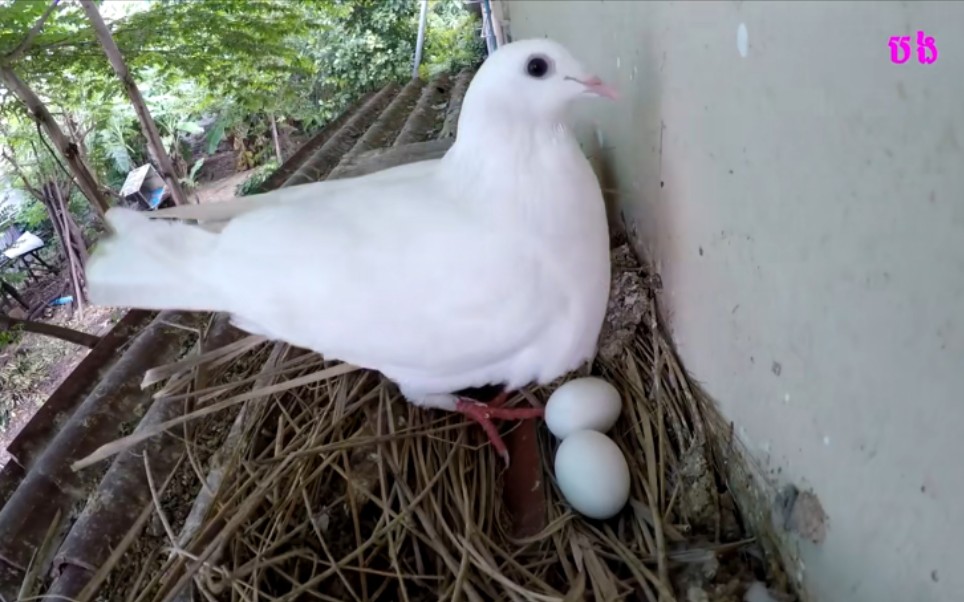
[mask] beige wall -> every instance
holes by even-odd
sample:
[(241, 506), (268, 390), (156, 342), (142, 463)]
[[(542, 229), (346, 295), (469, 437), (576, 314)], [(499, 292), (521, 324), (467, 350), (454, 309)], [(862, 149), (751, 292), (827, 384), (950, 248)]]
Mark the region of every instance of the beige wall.
[[(614, 109), (598, 103), (581, 111), (597, 122), (625, 214), (638, 229), (637, 245), (658, 265), (666, 285), (663, 300), (687, 367), (719, 401), (740, 435), (778, 480), (814, 488), (831, 520), (828, 537), (820, 546), (797, 540), (809, 589), (819, 601), (947, 601), (964, 599), (964, 153), (964, 2), (564, 2), (512, 0), (507, 11), (512, 37), (553, 36), (622, 91), (625, 99)], [(940, 55), (935, 65), (891, 64), (887, 42), (891, 35), (915, 35), (917, 28), (936, 38)], [(746, 26), (748, 49), (744, 58), (738, 50), (738, 26)]]

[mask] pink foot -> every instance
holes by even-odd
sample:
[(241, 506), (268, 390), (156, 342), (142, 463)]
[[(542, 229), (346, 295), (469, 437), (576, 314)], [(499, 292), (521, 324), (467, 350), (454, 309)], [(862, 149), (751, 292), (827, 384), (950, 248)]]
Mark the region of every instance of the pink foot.
[(510, 393), (503, 391), (489, 404), (485, 404), (469, 399), (461, 399), (457, 402), (456, 410), (472, 420), (480, 424), (486, 433), (492, 445), (500, 455), (507, 466), (511, 463), (507, 448), (492, 420), (496, 419), (505, 420), (523, 420), (543, 417), (545, 411), (541, 408), (507, 408), (501, 407), (508, 401)]

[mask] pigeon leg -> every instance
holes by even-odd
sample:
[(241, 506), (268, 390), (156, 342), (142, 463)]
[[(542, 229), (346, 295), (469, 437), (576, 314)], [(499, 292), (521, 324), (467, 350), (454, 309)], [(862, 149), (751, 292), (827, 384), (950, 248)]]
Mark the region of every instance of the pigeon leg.
[(507, 466), (511, 463), (507, 448), (492, 420), (496, 419), (503, 420), (523, 420), (543, 417), (545, 411), (541, 408), (508, 408), (502, 407), (509, 398), (509, 392), (503, 392), (496, 397), (491, 404), (484, 404), (471, 399), (461, 398), (457, 402), (456, 411), (463, 414), (468, 418), (480, 424), (486, 433), (491, 444), (500, 455)]
[(511, 396), (511, 392), (505, 389), (503, 389), (499, 394), (486, 404), (491, 408), (502, 408), (509, 400)]

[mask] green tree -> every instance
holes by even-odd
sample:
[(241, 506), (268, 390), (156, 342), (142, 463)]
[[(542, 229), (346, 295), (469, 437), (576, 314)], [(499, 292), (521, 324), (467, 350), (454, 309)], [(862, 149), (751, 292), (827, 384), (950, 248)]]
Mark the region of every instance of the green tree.
[[(183, 177), (197, 171), (199, 158), (186, 153), (183, 138), (198, 135), (202, 116), (216, 116), (203, 150), (213, 152), (224, 138), (231, 137), (239, 153), (248, 153), (253, 164), (276, 159), (270, 122), (291, 123), (308, 133), (328, 122), (361, 94), (390, 80), (408, 78), (417, 32), (418, 4), (409, 0), (153, 0), (138, 6), (145, 9), (106, 22), (159, 130), (165, 149), (173, 156)], [(102, 182), (117, 188), (129, 170), (147, 160), (146, 142), (134, 112), (77, 2), (62, 0), (51, 13), (51, 4), (35, 0), (0, 0), (0, 55), (44, 102)], [(422, 75), (475, 63), (481, 55), (477, 26), (459, 0), (435, 0), (431, 4)], [(33, 178), (35, 158), (29, 143), (42, 149), (28, 119), (19, 136), (6, 146)], [(25, 114), (16, 102), (0, 105), (0, 121), (15, 113), (22, 122)], [(20, 52), (27, 31), (47, 12), (50, 17)]]

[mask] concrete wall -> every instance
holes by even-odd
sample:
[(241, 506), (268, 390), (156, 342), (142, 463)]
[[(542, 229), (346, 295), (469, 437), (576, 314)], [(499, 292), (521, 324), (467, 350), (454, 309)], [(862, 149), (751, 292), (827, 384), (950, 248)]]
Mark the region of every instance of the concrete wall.
[[(591, 69), (618, 85), (626, 98), (614, 109), (599, 102), (580, 111), (596, 121), (624, 213), (638, 230), (637, 245), (659, 267), (665, 286), (663, 301), (686, 366), (717, 399), (753, 452), (786, 480), (814, 490), (830, 518), (829, 534), (820, 546), (798, 540), (807, 586), (819, 601), (950, 601), (964, 598), (964, 224), (964, 2), (562, 2), (513, 0), (505, 7), (514, 39), (548, 35), (566, 44)], [(936, 39), (940, 54), (935, 64), (892, 64), (887, 40), (893, 35), (915, 35), (919, 28)], [(747, 27), (746, 57), (737, 48), (740, 23)]]

